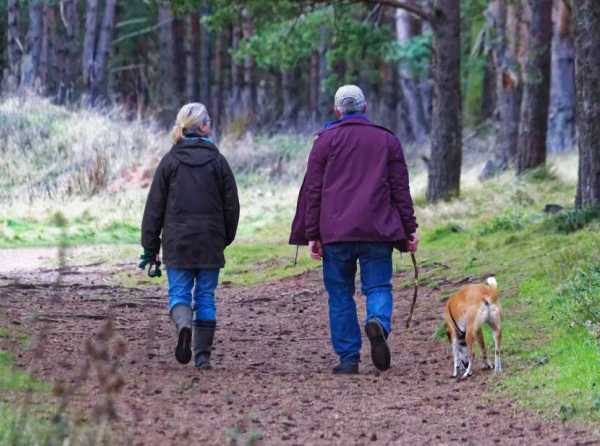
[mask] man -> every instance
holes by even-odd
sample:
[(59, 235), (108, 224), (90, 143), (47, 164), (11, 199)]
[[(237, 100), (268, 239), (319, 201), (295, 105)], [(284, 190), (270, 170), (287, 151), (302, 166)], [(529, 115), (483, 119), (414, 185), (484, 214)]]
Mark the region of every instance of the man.
[(296, 216), (292, 225), (291, 244), (308, 244), (311, 257), (317, 260), (323, 259), (323, 278), (329, 297), (329, 314), (332, 345), (341, 362), (333, 370), (333, 374), (358, 374), (361, 345), (361, 335), (354, 298), (357, 261), (360, 265), (362, 290), (366, 298), (366, 315), (365, 332), (371, 344), (372, 361), (380, 371), (390, 368), (391, 357), (387, 339), (391, 331), (392, 304), (392, 252), (394, 247), (415, 253), (418, 244), (417, 227), (409, 185), (409, 177), (401, 144), (391, 131), (370, 122), (366, 116), (367, 102), (360, 88), (353, 85), (340, 87), (335, 96), (335, 110), (338, 120), (331, 123), (318, 133), (309, 157), (307, 170), (298, 201)]

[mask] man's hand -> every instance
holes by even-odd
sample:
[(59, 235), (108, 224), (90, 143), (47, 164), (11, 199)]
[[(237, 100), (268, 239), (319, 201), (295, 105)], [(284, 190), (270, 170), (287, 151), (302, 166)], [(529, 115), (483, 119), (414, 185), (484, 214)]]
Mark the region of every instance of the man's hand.
[(408, 243), (408, 251), (412, 253), (413, 253), (417, 252), (419, 243), (419, 239), (417, 233), (415, 232), (409, 236)]
[(322, 259), (323, 255), (321, 242), (318, 240), (314, 241), (310, 241), (309, 244), (309, 252), (312, 259), (319, 261)]

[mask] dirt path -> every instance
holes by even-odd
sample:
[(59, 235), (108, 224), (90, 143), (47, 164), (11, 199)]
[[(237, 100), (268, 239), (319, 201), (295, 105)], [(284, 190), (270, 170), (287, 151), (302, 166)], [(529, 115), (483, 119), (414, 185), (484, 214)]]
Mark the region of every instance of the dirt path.
[[(412, 330), (399, 329), (392, 337), (393, 368), (380, 375), (369, 362), (368, 341), (364, 345), (360, 377), (335, 377), (329, 373), (336, 360), (329, 345), (326, 300), (318, 272), (265, 285), (248, 288), (226, 288), (219, 291), (219, 320), (213, 371), (198, 372), (191, 366), (179, 366), (172, 357), (174, 334), (164, 307), (164, 291), (157, 288), (144, 290), (111, 288), (100, 285), (93, 271), (66, 276), (63, 286), (53, 289), (46, 284), (32, 285), (32, 277), (21, 277), (21, 285), (13, 285), (14, 277), (0, 277), (0, 321), (41, 336), (43, 341), (35, 359), (33, 350), (24, 350), (15, 342), (0, 339), (0, 347), (11, 348), (17, 353), (19, 366), (30, 368), (39, 377), (52, 381), (60, 377), (72, 381), (86, 356), (82, 342), (99, 330), (107, 313), (114, 316), (117, 336), (125, 339), (128, 349), (118, 362), (126, 384), (117, 401), (119, 439), (130, 445), (208, 444), (321, 445), (424, 445), (496, 445), (569, 445), (600, 444), (598, 436), (556, 423), (545, 423), (510, 402), (486, 402), (480, 397), (492, 375), (478, 371), (473, 379), (459, 383), (449, 378), (452, 363), (446, 346), (432, 338), (440, 315), (439, 291), (423, 289)], [(89, 413), (100, 390), (92, 379), (79, 394), (76, 405)], [(400, 291), (396, 306), (396, 328), (400, 328), (407, 311), (411, 290)]]

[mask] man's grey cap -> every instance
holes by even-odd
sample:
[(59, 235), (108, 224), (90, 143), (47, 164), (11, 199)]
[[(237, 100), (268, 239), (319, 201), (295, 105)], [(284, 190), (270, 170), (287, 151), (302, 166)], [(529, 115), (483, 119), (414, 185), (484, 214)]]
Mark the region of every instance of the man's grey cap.
[(363, 92), (358, 86), (354, 85), (344, 85), (338, 89), (335, 95), (335, 104), (334, 104), (336, 108), (348, 107), (349, 106), (362, 107), (366, 104), (366, 100), (365, 96)]

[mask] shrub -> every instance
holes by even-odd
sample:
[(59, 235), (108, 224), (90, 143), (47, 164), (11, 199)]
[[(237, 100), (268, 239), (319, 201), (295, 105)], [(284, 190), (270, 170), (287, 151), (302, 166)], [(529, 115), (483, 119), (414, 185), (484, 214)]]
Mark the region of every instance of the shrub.
[(593, 264), (578, 270), (574, 276), (563, 285), (559, 291), (559, 295), (574, 322), (596, 330), (600, 327), (600, 264)]
[(519, 231), (523, 229), (528, 225), (529, 221), (522, 213), (515, 212), (514, 210), (509, 210), (496, 216), (490, 220), (482, 224), (479, 230), (479, 234), (483, 236), (490, 235), (502, 231)]
[(170, 144), (165, 133), (160, 131), (153, 123), (142, 121), (129, 121), (119, 108), (103, 109), (83, 109), (71, 110), (54, 105), (47, 99), (27, 94), (16, 96), (0, 98), (0, 153), (2, 160), (0, 164), (0, 199), (29, 200), (40, 197), (80, 195), (89, 196), (103, 191), (113, 181), (122, 176), (125, 171), (141, 164), (146, 158), (157, 158), (169, 148)]
[(526, 181), (533, 183), (550, 182), (555, 182), (559, 180), (558, 175), (553, 167), (547, 165), (542, 167), (532, 170), (524, 174), (522, 178)]
[(600, 219), (600, 207), (591, 207), (593, 208), (579, 209), (573, 209), (555, 216), (551, 221), (551, 225), (555, 227), (558, 232), (567, 233), (567, 234), (575, 232), (582, 229), (594, 220)]
[(427, 238), (429, 242), (440, 240), (445, 238), (452, 234), (464, 232), (464, 228), (456, 223), (449, 223), (444, 225), (437, 227), (431, 232)]

